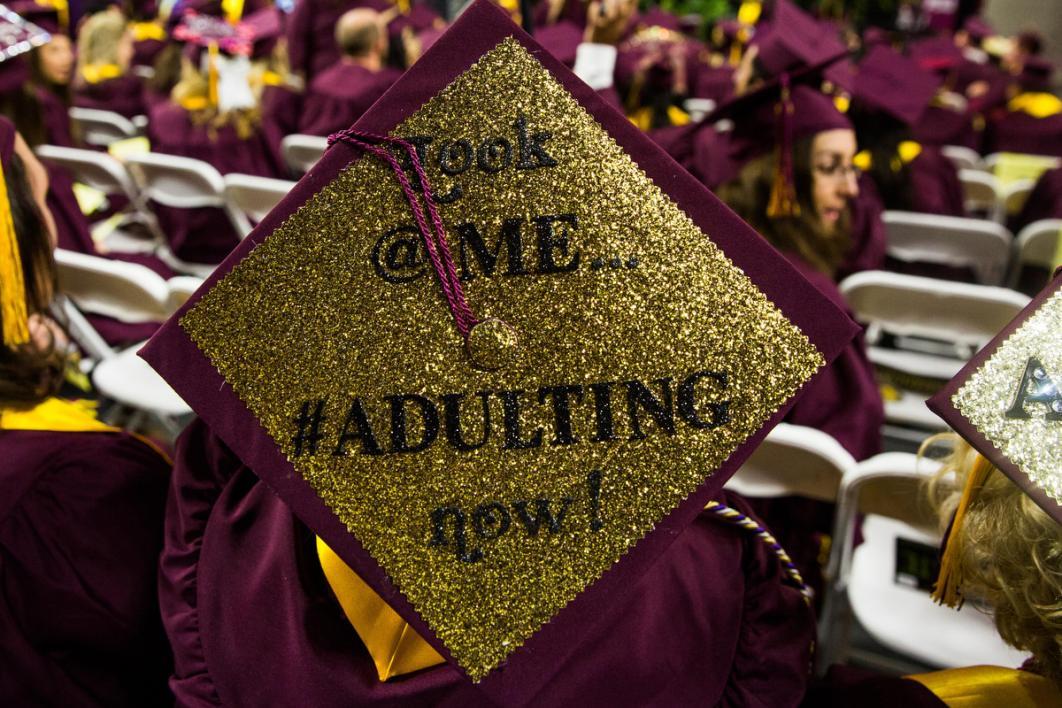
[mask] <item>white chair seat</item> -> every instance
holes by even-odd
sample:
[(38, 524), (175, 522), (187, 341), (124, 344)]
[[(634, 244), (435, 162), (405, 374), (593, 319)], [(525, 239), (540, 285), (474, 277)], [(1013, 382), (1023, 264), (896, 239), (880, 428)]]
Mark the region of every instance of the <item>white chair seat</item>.
[(864, 520), (862, 530), (864, 541), (853, 553), (851, 574), (848, 583), (848, 595), (853, 612), (860, 623), (878, 641), (892, 650), (917, 659), (924, 663), (943, 668), (988, 664), (1010, 667), (1019, 667), (1029, 655), (1006, 645), (999, 636), (990, 617), (968, 603), (959, 611), (937, 605), (930, 597), (928, 592), (897, 583), (894, 577), (896, 566), (896, 539), (900, 537), (935, 546), (939, 544), (939, 539), (893, 519), (869, 514)]
[(143, 342), (100, 362), (93, 372), (93, 382), (101, 394), (122, 404), (161, 415), (177, 417), (190, 414), (192, 410), (155, 371), (135, 353), (143, 346)]

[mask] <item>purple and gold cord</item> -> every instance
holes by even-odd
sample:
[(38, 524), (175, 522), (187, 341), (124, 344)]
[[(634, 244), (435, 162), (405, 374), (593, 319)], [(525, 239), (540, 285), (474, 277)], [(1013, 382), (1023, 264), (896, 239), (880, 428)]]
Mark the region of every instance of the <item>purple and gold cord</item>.
[(738, 511), (726, 505), (716, 501), (709, 501), (704, 510), (710, 512), (722, 520), (752, 533), (774, 553), (781, 563), (786, 574), (800, 592), (807, 604), (811, 602), (812, 592), (805, 583), (799, 571), (784, 548), (778, 543), (771, 533), (754, 520)]

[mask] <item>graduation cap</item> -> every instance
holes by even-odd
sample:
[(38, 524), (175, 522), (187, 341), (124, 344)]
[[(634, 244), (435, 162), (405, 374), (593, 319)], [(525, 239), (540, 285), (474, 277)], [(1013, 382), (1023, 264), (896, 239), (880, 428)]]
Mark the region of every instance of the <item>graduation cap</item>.
[(909, 126), (916, 124), (933, 99), (941, 83), (939, 78), (925, 71), (913, 60), (903, 56), (886, 45), (875, 45), (865, 56), (858, 66), (858, 72), (854, 84), (853, 99), (865, 107), (884, 112)]
[(845, 54), (847, 50), (832, 28), (827, 28), (787, 0), (777, 0), (770, 22), (759, 28), (749, 45), (758, 47), (757, 61), (769, 76), (777, 76), (785, 72), (793, 72), (803, 67), (820, 65), (841, 55)]
[[(1062, 273), (1057, 273), (1052, 282), (1028, 305), (937, 394), (927, 402), (928, 406), (971, 445), (989, 464), (978, 465), (967, 479), (967, 487), (948, 536), (953, 536), (962, 522), (964, 512), (994, 466), (1006, 475), (1055, 521), (1062, 524), (1062, 345)], [(941, 578), (934, 593), (936, 598), (951, 606), (961, 602), (954, 546), (946, 545), (942, 558)]]
[(916, 41), (910, 44), (908, 52), (909, 56), (925, 70), (946, 74), (952, 69), (964, 61), (963, 53), (949, 36), (936, 36)]
[(348, 568), (426, 642), (495, 702), (523, 705), (560, 671), (605, 608), (630, 595), (637, 579), (700, 512), (792, 403), (802, 386), (837, 355), (855, 333), (856, 325), (717, 199), (488, 1), (478, 0), (352, 128), (336, 135), (326, 154), (141, 351), (144, 357)]
[(8, 8), (24, 19), (52, 35), (61, 33), (67, 25), (67, 10), (66, 3), (46, 4), (39, 3), (33, 0), (21, 0), (7, 5)]
[(1024, 60), (1021, 71), (1017, 78), (1017, 82), (1022, 90), (1033, 92), (1051, 92), (1051, 78), (1054, 71), (1054, 65), (1049, 60), (1034, 56), (1030, 56)]
[(4, 5), (0, 5), (0, 91), (16, 91), (30, 79), (30, 72), (26, 57), (28, 52), (47, 43), (52, 38), (49, 33), (35, 24), (28, 21)]

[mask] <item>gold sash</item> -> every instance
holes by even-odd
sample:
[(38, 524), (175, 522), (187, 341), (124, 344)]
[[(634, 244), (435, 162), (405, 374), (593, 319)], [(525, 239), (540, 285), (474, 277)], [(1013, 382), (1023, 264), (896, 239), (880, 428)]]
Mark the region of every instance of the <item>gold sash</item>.
[(906, 677), (923, 684), (950, 708), (1062, 708), (1062, 691), (1047, 678), (1030, 672), (993, 666), (976, 666), (932, 672)]

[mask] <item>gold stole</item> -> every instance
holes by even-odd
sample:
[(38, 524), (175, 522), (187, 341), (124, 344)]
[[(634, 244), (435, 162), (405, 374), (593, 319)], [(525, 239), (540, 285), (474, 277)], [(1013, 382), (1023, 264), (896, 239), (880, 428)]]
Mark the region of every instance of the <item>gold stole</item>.
[(950, 708), (995, 708), (1001, 706), (1008, 708), (1062, 708), (1062, 691), (1047, 678), (1030, 672), (993, 666), (974, 666), (913, 675), (906, 678), (919, 682), (931, 691)]

